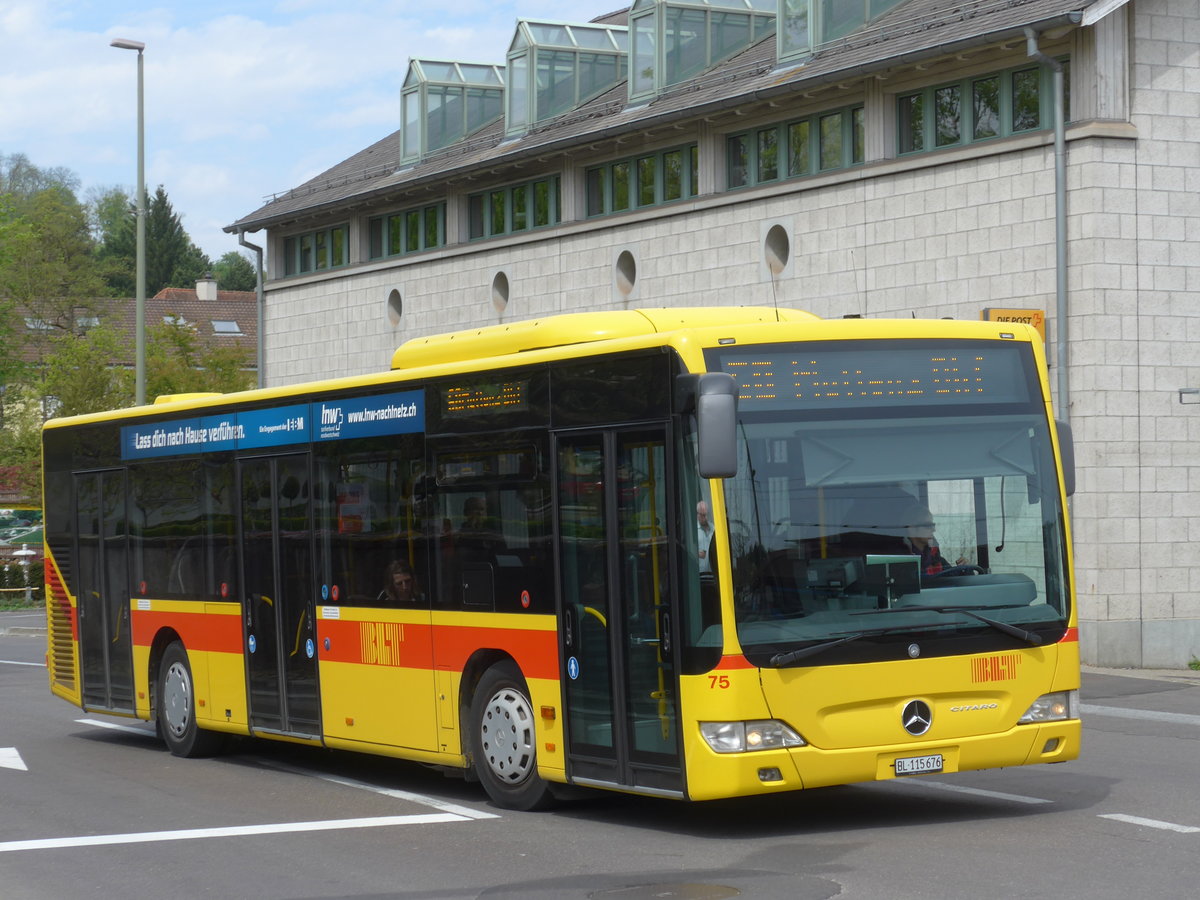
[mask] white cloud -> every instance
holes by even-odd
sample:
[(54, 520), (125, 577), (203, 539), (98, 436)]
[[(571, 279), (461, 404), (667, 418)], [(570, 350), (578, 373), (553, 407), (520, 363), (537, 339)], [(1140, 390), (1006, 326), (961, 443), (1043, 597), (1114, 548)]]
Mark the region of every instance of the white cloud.
[(238, 245), (221, 227), (257, 209), (265, 196), (293, 188), (399, 128), (399, 90), (410, 56), (502, 63), (518, 17), (585, 21), (622, 5), (604, 0), (525, 0), (449, 0), (436, 4), (411, 0), (354, 0), (331, 6), (327, 0), (209, 0), (205, 3), (164, 0), (149, 8), (136, 0), (8, 0), (0, 10), (0, 154), (23, 153), (38, 167), (65, 166), (80, 175), (84, 186), (133, 185), (136, 173), (136, 53), (108, 46), (116, 36), (145, 42), (146, 177), (150, 192), (161, 182), (194, 240), (214, 259)]

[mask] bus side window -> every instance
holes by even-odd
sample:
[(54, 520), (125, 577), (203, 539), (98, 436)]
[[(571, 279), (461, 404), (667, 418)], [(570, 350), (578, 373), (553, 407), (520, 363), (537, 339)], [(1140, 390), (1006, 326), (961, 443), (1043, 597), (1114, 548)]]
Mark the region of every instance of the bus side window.
[(553, 557), (551, 503), (545, 450), (541, 450), (524, 434), (520, 444), (486, 449), (451, 450), (438, 456), (439, 481), (431, 518), (436, 544), (436, 601), (450, 608), (483, 609), (505, 612), (551, 612), (554, 608), (552, 588)]

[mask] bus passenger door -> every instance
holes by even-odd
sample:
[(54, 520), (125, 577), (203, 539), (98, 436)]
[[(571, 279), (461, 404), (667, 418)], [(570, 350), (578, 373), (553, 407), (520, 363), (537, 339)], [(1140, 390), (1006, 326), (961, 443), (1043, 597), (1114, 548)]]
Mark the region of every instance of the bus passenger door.
[(673, 523), (665, 428), (562, 434), (556, 440), (556, 475), (559, 530), (560, 638), (564, 677), (568, 771), (573, 782), (627, 786), (646, 792), (677, 796), (683, 793), (678, 727), (676, 654), (674, 650), (670, 529)]
[(274, 457), (250, 458), (239, 460), (239, 480), (241, 501), (243, 617), (248, 674), (250, 722), (251, 730), (310, 737), (320, 734), (314, 621), (313, 554), (311, 546), (311, 498), (308, 457), (304, 453)]
[(130, 591), (127, 554), (126, 473), (122, 469), (75, 475), (76, 584), (83, 701), (87, 709), (133, 711), (133, 674), (130, 629)]

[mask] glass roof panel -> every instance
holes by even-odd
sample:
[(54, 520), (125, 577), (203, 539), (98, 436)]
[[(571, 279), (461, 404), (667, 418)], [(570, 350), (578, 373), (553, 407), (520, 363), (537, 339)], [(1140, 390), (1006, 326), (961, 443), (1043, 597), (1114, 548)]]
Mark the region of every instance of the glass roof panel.
[(627, 40), (627, 33), (625, 28), (611, 29), (573, 27), (572, 32), (579, 46), (588, 49), (611, 49), (623, 47), (620, 41)]
[(447, 82), (457, 83), (461, 81), (453, 63), (442, 62), (427, 60), (420, 61), (421, 71), (426, 81)]
[(406, 88), (421, 82), (430, 83), (479, 86), (499, 88), (503, 86), (503, 67), (489, 64), (463, 63), (453, 61), (420, 59), (410, 59), (409, 70), (404, 83)]
[(712, 9), (733, 10), (747, 11), (752, 9), (756, 11), (774, 14), (777, 10), (778, 0), (676, 0), (635, 0), (630, 10), (632, 12), (648, 9), (657, 5), (705, 7)]
[(571, 39), (569, 30), (565, 26), (546, 23), (529, 22), (528, 26), (533, 41), (538, 44), (559, 47), (573, 47), (574, 43)]
[(502, 67), (487, 65), (460, 63), (459, 67), (466, 83), (474, 85), (492, 85), (499, 86), (503, 84)]

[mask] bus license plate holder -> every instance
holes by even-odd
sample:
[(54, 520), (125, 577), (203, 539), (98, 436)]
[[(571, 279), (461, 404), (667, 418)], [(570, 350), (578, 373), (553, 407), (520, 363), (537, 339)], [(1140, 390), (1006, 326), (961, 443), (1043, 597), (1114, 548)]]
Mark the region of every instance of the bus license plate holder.
[(942, 754), (929, 754), (931, 755), (898, 758), (894, 760), (894, 770), (896, 776), (903, 776), (938, 773), (944, 770), (944, 758)]

